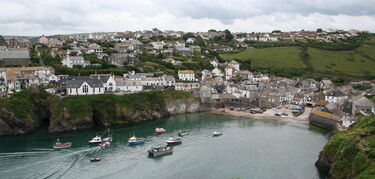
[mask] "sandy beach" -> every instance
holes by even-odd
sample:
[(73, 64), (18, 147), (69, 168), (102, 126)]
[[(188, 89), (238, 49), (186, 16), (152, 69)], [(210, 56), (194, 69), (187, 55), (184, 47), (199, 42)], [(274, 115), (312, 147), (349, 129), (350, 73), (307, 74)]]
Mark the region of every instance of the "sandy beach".
[[(263, 113), (261, 114), (251, 114), (248, 109), (245, 111), (231, 110), (228, 108), (220, 108), (212, 111), (212, 113), (216, 114), (225, 115), (236, 116), (243, 117), (247, 117), (253, 119), (265, 119), (278, 120), (292, 122), (305, 123), (309, 123), (308, 118), (311, 112), (312, 108), (305, 108), (305, 109), (304, 113), (296, 117), (293, 116), (290, 109), (286, 109), (284, 108), (280, 109), (272, 108), (274, 109), (269, 109)], [(275, 116), (275, 113), (282, 113), (284, 112), (288, 114), (288, 116)]]

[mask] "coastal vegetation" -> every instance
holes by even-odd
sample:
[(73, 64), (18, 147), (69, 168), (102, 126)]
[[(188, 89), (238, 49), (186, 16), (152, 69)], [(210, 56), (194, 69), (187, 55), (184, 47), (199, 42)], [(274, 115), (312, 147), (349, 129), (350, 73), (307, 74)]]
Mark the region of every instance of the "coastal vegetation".
[(326, 145), (319, 155), (319, 160), (315, 163), (319, 170), (329, 173), (329, 176), (333, 178), (373, 178), (375, 175), (375, 116), (371, 116), (367, 117), (362, 117), (346, 131), (338, 131)]
[(0, 99), (0, 135), (12, 135), (29, 133), (36, 130), (44, 122), (49, 125), (50, 132), (59, 132), (91, 128), (97, 126), (99, 127), (135, 123), (142, 121), (158, 119), (170, 115), (166, 108), (166, 101), (193, 99), (189, 92), (181, 91), (177, 91), (171, 88), (163, 91), (150, 91), (131, 94), (120, 95), (108, 94), (80, 96), (71, 96), (62, 98), (54, 97), (41, 88), (30, 88), (14, 94), (10, 98)]

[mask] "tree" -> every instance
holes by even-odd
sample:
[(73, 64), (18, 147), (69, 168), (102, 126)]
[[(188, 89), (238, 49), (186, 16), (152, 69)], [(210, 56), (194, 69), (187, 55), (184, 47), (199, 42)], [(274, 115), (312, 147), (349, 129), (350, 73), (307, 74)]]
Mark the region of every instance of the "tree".
[(318, 33), (322, 32), (322, 30), (323, 29), (319, 28), (317, 30)]
[(210, 30), (207, 31), (209, 32), (218, 32), (214, 29), (210, 29)]
[(273, 30), (272, 33), (281, 33), (281, 30)]
[(189, 38), (195, 38), (194, 34), (190, 32), (186, 33), (183, 35), (183, 38), (185, 41)]
[(225, 39), (226, 41), (230, 41), (233, 40), (233, 36), (229, 30), (227, 29), (223, 32), (225, 32)]

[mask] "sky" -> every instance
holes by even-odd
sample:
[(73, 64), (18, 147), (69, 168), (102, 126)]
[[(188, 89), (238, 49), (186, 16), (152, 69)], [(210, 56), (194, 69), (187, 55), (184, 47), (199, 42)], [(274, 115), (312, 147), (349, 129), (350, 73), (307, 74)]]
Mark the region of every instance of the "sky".
[(95, 32), (115, 32), (143, 30), (148, 30), (155, 28), (162, 30), (179, 30), (190, 32), (206, 31), (210, 29), (223, 30), (228, 29), (233, 32), (269, 32), (273, 30), (287, 31), (326, 29), (342, 29), (346, 30), (353, 29), (375, 31), (375, 0), (247, 0), (0, 0), (0, 35), (18, 35), (31, 36)]

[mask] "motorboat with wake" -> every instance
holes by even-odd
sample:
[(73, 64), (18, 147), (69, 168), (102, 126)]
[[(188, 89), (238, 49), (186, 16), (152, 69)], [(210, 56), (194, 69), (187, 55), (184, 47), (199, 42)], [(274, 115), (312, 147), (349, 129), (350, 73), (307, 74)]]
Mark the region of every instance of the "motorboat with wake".
[(59, 149), (63, 149), (68, 148), (72, 146), (72, 143), (71, 142), (61, 143), (58, 138), (57, 140), (53, 146), (53, 148), (58, 150)]
[(213, 137), (220, 136), (223, 134), (220, 132), (213, 132)]
[(169, 145), (175, 145), (182, 144), (182, 139), (178, 138), (175, 138), (171, 137), (166, 141), (167, 145), (171, 146)]

